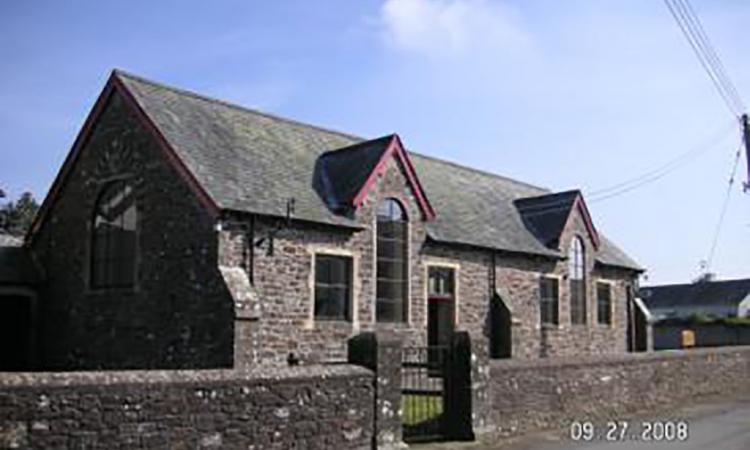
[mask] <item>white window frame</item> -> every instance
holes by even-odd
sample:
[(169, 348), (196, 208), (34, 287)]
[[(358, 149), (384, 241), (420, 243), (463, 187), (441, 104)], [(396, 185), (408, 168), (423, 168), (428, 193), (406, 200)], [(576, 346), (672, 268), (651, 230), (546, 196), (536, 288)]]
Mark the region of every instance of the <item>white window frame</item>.
[[(325, 326), (325, 324), (350, 324), (354, 331), (359, 330), (359, 301), (360, 293), (359, 270), (359, 256), (353, 251), (348, 249), (335, 247), (321, 247), (315, 246), (307, 249), (310, 255), (310, 268), (308, 280), (309, 304), (308, 319), (305, 328), (309, 329), (313, 329), (317, 326)], [(316, 320), (315, 315), (315, 294), (316, 272), (316, 258), (318, 255), (327, 256), (334, 256), (351, 258), (352, 264), (351, 272), (352, 284), (350, 291), (351, 320)]]
[[(616, 320), (615, 310), (617, 282), (611, 279), (599, 278), (594, 279), (596, 315), (595, 320), (596, 325), (603, 328), (614, 328)], [(599, 283), (609, 285), (610, 295), (610, 323), (608, 324), (599, 322), (599, 296), (598, 287)]]
[(541, 318), (541, 311), (538, 309), (536, 317), (536, 329), (541, 329), (542, 327), (561, 330), (563, 327), (562, 300), (562, 290), (564, 278), (563, 275), (555, 273), (539, 273), (537, 277), (536, 289), (538, 293), (537, 302), (537, 306), (539, 307), (541, 303), (541, 282), (542, 278), (553, 278), (557, 280), (558, 286), (557, 295), (558, 297), (557, 302), (558, 324), (542, 323)]
[(428, 259), (423, 264), (423, 289), (424, 327), (428, 326), (429, 292), (429, 270), (431, 267), (452, 269), (454, 272), (454, 327), (457, 329), (460, 323), (460, 271), (461, 265), (455, 262), (440, 260)]

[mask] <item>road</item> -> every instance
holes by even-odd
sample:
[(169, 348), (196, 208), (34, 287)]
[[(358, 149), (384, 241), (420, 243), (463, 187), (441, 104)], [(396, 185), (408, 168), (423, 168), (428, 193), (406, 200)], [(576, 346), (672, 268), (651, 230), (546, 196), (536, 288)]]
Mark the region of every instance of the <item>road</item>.
[[(685, 441), (659, 442), (651, 441), (647, 442), (629, 440), (625, 442), (610, 442), (599, 440), (586, 443), (575, 442), (569, 437), (562, 438), (549, 435), (542, 435), (536, 436), (504, 448), (510, 450), (638, 450), (644, 449), (655, 450), (750, 450), (750, 400), (717, 405), (697, 406), (681, 412), (680, 416), (687, 417), (686, 421), (688, 425), (689, 435)], [(656, 417), (649, 419), (642, 419), (632, 420), (633, 425), (642, 421), (656, 421), (665, 419)]]
[[(683, 418), (687, 422), (689, 436), (683, 441), (663, 442), (631, 440), (616, 442), (610, 442), (600, 439), (595, 439), (590, 442), (575, 442), (568, 435), (562, 436), (560, 432), (540, 432), (509, 440), (493, 440), (468, 443), (451, 443), (416, 445), (410, 447), (419, 450), (603, 450), (750, 450), (750, 399), (746, 399), (693, 406), (681, 409), (670, 416)], [(630, 420), (631, 427), (628, 434), (634, 437), (638, 437), (641, 422), (666, 421), (666, 415), (657, 415), (653, 417), (645, 416)]]

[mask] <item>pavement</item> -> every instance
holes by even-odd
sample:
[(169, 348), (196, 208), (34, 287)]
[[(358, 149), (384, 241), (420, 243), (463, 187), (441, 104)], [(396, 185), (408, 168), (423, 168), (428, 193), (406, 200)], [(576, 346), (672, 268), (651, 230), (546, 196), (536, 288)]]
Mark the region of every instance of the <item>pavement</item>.
[[(675, 411), (627, 419), (627, 430), (623, 423), (607, 436), (607, 424), (601, 424), (594, 427), (587, 442), (581, 434), (578, 440), (574, 440), (570, 430), (555, 430), (535, 433), (510, 439), (496, 438), (488, 438), (470, 443), (449, 443), (414, 445), (409, 447), (415, 450), (627, 450), (750, 450), (750, 397), (702, 404), (685, 407)], [(650, 432), (643, 434), (644, 426), (650, 427)], [(675, 421), (675, 417), (684, 423), (680, 425)], [(666, 424), (671, 420), (671, 425)]]

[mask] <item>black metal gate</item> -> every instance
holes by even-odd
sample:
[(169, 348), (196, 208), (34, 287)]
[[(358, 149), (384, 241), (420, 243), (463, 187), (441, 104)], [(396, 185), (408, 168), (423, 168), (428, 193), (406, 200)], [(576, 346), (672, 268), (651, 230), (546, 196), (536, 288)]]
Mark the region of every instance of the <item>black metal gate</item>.
[(445, 417), (446, 395), (445, 382), (448, 376), (449, 346), (428, 346), (424, 347), (403, 347), (402, 366), (402, 411), (403, 439), (407, 442), (432, 441), (446, 439), (445, 428)]
[(444, 346), (440, 345), (421, 347), (404, 347), (402, 359), (402, 419), (403, 439), (407, 442), (418, 442), (448, 440), (473, 440), (472, 417), (471, 352), (471, 342), (468, 332), (463, 331), (452, 333)]

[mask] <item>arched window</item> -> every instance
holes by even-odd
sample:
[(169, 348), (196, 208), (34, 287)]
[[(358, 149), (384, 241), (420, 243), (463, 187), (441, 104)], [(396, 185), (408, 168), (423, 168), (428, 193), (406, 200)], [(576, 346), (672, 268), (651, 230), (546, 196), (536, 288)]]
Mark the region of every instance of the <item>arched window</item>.
[(570, 311), (572, 324), (585, 324), (587, 320), (586, 301), (586, 285), (585, 262), (585, 249), (583, 241), (580, 236), (575, 236), (572, 241), (569, 250), (569, 270), (568, 272), (570, 284)]
[(95, 288), (122, 287), (129, 287), (135, 284), (136, 270), (136, 251), (137, 211), (134, 192), (131, 186), (122, 179), (108, 184), (101, 191), (95, 207), (93, 226), (91, 261), (91, 286)]
[(407, 298), (408, 256), (407, 250), (408, 232), (407, 218), (403, 208), (397, 200), (389, 198), (380, 203), (377, 212), (377, 266), (376, 307), (376, 320), (382, 322), (403, 322), (407, 320), (408, 303)]

